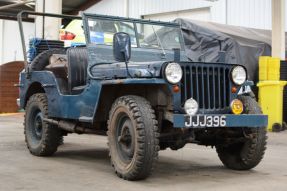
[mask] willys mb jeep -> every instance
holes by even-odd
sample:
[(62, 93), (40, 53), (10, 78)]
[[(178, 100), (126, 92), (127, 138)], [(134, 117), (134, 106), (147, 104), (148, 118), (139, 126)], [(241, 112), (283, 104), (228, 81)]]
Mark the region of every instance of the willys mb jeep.
[[(180, 26), (175, 23), (159, 22), (89, 14), (83, 13), (81, 18), (73, 16), (73, 19), (82, 19), (86, 40), (86, 46), (57, 49), (49, 49), (39, 54), (30, 62), (26, 60), (27, 64), (24, 71), (20, 73), (20, 105), (25, 111), (24, 127), (26, 144), (32, 154), (38, 156), (49, 156), (56, 152), (64, 136), (70, 133), (107, 135), (111, 163), (117, 175), (123, 179), (132, 180), (144, 179), (149, 175), (157, 159), (159, 150), (169, 148), (176, 151), (189, 143), (215, 147), (221, 161), (228, 168), (236, 170), (248, 170), (258, 165), (264, 154), (266, 147), (266, 134), (267, 116), (263, 115), (251, 90), (252, 82), (247, 80), (247, 71), (243, 66), (223, 63), (216, 63), (194, 62), (185, 56), (184, 40)], [(67, 18), (63, 15), (44, 14), (28, 12), (21, 12), (18, 17), (21, 31), (24, 53), (26, 53), (25, 43), (22, 28), (22, 15), (43, 15), (53, 17)]]

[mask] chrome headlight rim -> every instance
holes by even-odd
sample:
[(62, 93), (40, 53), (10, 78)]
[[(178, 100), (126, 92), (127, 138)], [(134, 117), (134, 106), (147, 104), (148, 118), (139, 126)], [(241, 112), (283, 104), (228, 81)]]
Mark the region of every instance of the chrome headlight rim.
[[(173, 62), (169, 62), (171, 63), (167, 63), (165, 67), (163, 72), (164, 74), (165, 79), (170, 83), (172, 84), (176, 84), (180, 82), (183, 76), (183, 72), (181, 67), (180, 64)], [(171, 75), (170, 75), (170, 71), (167, 71), (168, 70), (172, 69), (170, 68), (176, 69), (175, 71), (171, 71), (172, 72), (178, 72), (178, 76), (179, 75), (176, 79), (171, 79), (175, 77)]]
[[(245, 83), (247, 79), (247, 74), (246, 69), (242, 66), (236, 66), (232, 68), (231, 73), (231, 78), (234, 84), (239, 85), (241, 85)], [(244, 73), (241, 74), (245, 74), (243, 76), (245, 77), (242, 79), (235, 79), (235, 75), (234, 72), (238, 72), (238, 70), (242, 70), (240, 71)]]

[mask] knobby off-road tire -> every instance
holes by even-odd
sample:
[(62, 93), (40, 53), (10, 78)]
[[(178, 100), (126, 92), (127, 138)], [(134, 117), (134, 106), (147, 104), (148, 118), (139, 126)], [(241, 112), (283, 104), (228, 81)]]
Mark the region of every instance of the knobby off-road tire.
[(108, 143), (110, 151), (111, 163), (117, 175), (121, 178), (128, 180), (137, 180), (144, 179), (149, 176), (158, 157), (159, 145), (159, 136), (157, 122), (155, 115), (155, 113), (150, 104), (146, 99), (136, 96), (124, 96), (117, 99), (114, 103), (109, 114), (108, 129)]
[(30, 70), (33, 71), (39, 71), (44, 70), (44, 69), (48, 64), (49, 66), (49, 61), (50, 57), (54, 54), (66, 54), (66, 50), (64, 49), (50, 49), (43, 52), (36, 56), (32, 62), (31, 62), (30, 66)]
[(43, 93), (39, 93), (31, 96), (27, 103), (25, 110), (24, 125), (25, 142), (31, 154), (38, 156), (49, 156), (55, 153), (61, 141), (62, 137), (62, 131), (55, 126), (52, 125), (45, 122), (43, 122), (43, 118), (48, 117), (48, 104), (46, 95)]
[[(267, 137), (266, 127), (262, 127), (258, 128), (243, 128), (244, 132), (252, 138), (246, 140), (244, 143), (240, 143), (229, 145), (221, 145), (215, 146), (219, 157), (223, 164), (228, 168), (235, 170), (248, 170), (253, 168), (259, 164), (263, 157), (266, 149)], [(249, 114), (262, 114), (261, 108), (259, 107), (257, 102), (252, 97), (248, 96), (240, 96), (239, 99), (243, 102), (244, 108), (244, 113)]]

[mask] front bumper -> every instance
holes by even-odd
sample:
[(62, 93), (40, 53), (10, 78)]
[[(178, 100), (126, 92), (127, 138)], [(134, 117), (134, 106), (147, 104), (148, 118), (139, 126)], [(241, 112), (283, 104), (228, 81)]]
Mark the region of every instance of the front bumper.
[[(216, 114), (211, 114), (209, 115), (198, 115), (194, 116), (195, 118), (199, 117), (208, 116), (212, 117), (217, 116), (221, 117), (223, 116), (225, 120), (225, 127), (229, 128), (230, 126), (231, 128), (238, 127), (249, 127), (254, 128), (263, 127), (267, 127), (268, 121), (268, 117), (267, 115), (257, 114), (243, 114), (239, 115), (229, 114), (220, 115)], [(192, 126), (189, 119), (186, 118), (190, 117), (190, 116), (183, 114), (174, 114), (173, 117), (173, 123), (175, 128), (203, 128), (207, 127), (206, 125)], [(220, 126), (208, 126), (212, 128), (222, 127), (222, 126), (218, 125)], [(204, 122), (201, 124), (205, 124)]]

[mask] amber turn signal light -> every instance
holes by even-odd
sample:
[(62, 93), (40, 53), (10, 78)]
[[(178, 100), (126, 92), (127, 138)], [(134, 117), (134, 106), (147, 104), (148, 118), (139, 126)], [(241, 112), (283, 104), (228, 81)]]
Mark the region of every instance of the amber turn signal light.
[(177, 93), (181, 90), (180, 89), (178, 85), (174, 85), (173, 88), (173, 92)]
[(230, 105), (231, 109), (234, 114), (238, 115), (242, 113), (244, 108), (243, 107), (243, 103), (238, 99), (234, 99), (231, 103)]
[(237, 91), (237, 89), (234, 85), (231, 90), (232, 93), (236, 93)]

